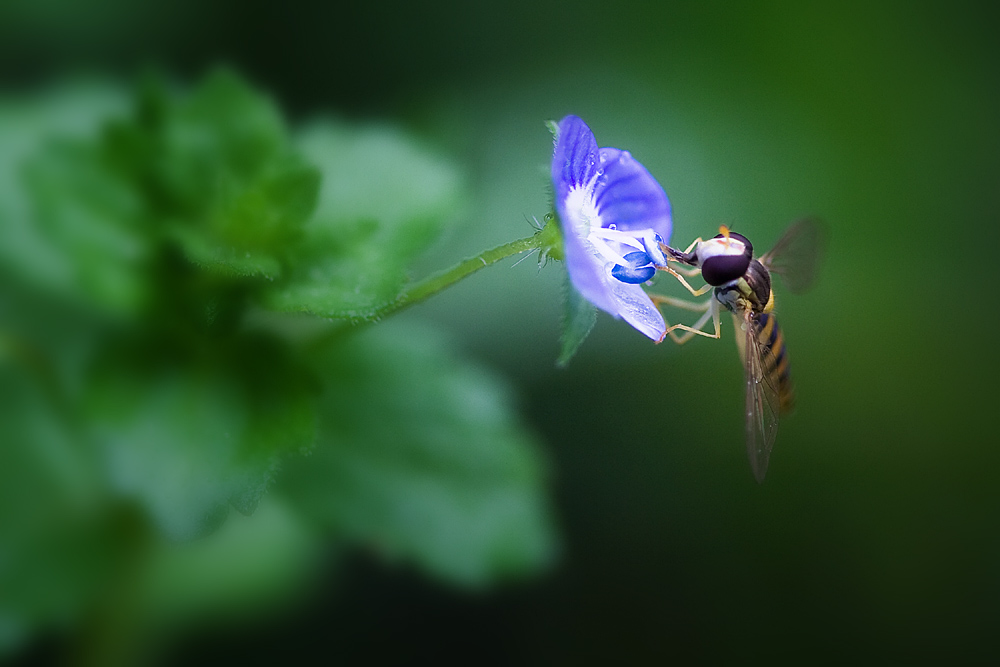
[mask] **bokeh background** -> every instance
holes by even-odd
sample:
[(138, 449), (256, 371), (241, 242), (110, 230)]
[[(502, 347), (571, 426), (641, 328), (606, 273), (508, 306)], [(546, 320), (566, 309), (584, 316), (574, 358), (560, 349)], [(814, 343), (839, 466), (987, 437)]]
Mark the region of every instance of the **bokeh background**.
[[(523, 417), (544, 443), (561, 546), (557, 562), (546, 572), (483, 593), (455, 589), (361, 551), (309, 584), (310, 594), (287, 607), (239, 625), (204, 627), (165, 649), (165, 662), (332, 660), (403, 662), (425, 654), (479, 663), (898, 660), (986, 655), (1000, 620), (1000, 453), (997, 434), (996, 278), (1000, 195), (1000, 56), (995, 12), (989, 3), (959, 2), (489, 2), (379, 3), (226, 1), (14, 0), (0, 5), (0, 88), (13, 94), (81, 72), (128, 82), (150, 67), (190, 81), (226, 62), (273, 96), (293, 122), (327, 111), (352, 121), (387, 121), (403, 126), (462, 167), (473, 189), (464, 224), (422, 260), (425, 272), (531, 232), (527, 219), (549, 211), (547, 168), (552, 143), (542, 121), (575, 112), (589, 122), (601, 144), (629, 149), (665, 186), (674, 207), (674, 245), (683, 246), (727, 223), (766, 249), (793, 218), (811, 213), (825, 219), (831, 234), (818, 286), (802, 297), (778, 290), (778, 305), (798, 390), (798, 410), (782, 422), (766, 482), (756, 485), (742, 443), (740, 368), (728, 320), (721, 340), (656, 345), (604, 314), (568, 369), (556, 369), (561, 305), (561, 267), (507, 260), (398, 317), (443, 325), (461, 352), (510, 379)], [(60, 655), (58, 636), (37, 639), (18, 660), (38, 665)]]

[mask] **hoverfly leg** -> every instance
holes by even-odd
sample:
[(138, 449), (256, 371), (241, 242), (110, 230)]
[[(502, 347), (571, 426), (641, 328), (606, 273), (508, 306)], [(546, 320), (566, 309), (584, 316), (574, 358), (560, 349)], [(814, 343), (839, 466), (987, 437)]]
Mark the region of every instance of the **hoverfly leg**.
[[(667, 328), (666, 332), (674, 342), (680, 345), (685, 343), (695, 335), (698, 335), (713, 339), (718, 339), (721, 337), (720, 326), (720, 319), (719, 310), (714, 300), (709, 302), (709, 307), (699, 320), (691, 327), (681, 324), (674, 325)], [(713, 321), (713, 334), (701, 329), (707, 322), (710, 317)], [(686, 332), (678, 336), (673, 330), (680, 329)]]
[[(676, 273), (678, 273), (687, 277), (694, 277), (700, 275), (701, 271), (699, 268), (694, 267), (688, 268), (677, 267), (673, 269)], [(671, 258), (667, 260), (676, 262), (678, 261)]]
[[(712, 286), (707, 284), (696, 290), (692, 287), (689, 284), (680, 273), (676, 270), (668, 266), (666, 267), (657, 267), (673, 275), (693, 296), (697, 297), (703, 295), (712, 289)], [(696, 273), (690, 275), (696, 275), (699, 273), (696, 270)]]
[[(659, 307), (663, 304), (691, 311), (704, 313), (692, 327), (682, 324), (668, 325), (665, 334), (670, 336), (671, 340), (680, 345), (685, 343), (695, 335), (699, 335), (715, 339), (720, 338), (720, 326), (719, 311), (714, 300), (710, 300), (706, 303), (697, 303), (660, 295), (650, 295), (651, 300)], [(709, 318), (713, 318), (714, 334), (701, 330)], [(679, 335), (674, 332), (679, 329), (685, 332)]]
[(697, 237), (685, 250), (684, 253), (686, 254), (691, 252), (696, 245), (703, 242), (703, 240), (701, 237)]
[(703, 313), (709, 308), (710, 302), (693, 302), (664, 295), (652, 294), (648, 294), (650, 298), (657, 307), (663, 304), (673, 307), (693, 312)]

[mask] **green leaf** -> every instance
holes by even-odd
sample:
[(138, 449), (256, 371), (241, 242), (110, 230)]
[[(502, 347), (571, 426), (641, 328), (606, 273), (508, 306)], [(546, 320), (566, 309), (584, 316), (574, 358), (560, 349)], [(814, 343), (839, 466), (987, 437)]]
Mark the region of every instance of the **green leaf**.
[(591, 331), (596, 321), (597, 313), (597, 308), (578, 292), (572, 284), (567, 273), (565, 284), (565, 313), (563, 321), (563, 331), (561, 337), (561, 351), (556, 365), (563, 367), (567, 365)]
[(398, 130), (386, 127), (354, 128), (326, 120), (313, 122), (299, 133), (296, 141), (305, 155), (322, 170), (323, 182), (316, 213), (303, 229), (303, 236), (295, 254), (294, 271), (266, 293), (265, 304), (277, 310), (304, 311), (328, 317), (358, 319), (369, 317), (381, 306), (394, 300), (408, 279), (407, 265), (434, 242), (454, 217), (462, 198), (462, 183), (457, 170)]
[(115, 493), (136, 499), (166, 536), (172, 539), (187, 539), (211, 531), (225, 519), (230, 504), (243, 513), (252, 513), (286, 452), (303, 450), (312, 445), (315, 422), (311, 375), (304, 373), (277, 342), (244, 336), (219, 342), (206, 360), (159, 359), (148, 352), (133, 354), (127, 350), (115, 350), (92, 384), (90, 400), (94, 437), (103, 455), (103, 463)]
[(295, 153), (280, 115), (274, 104), (231, 73), (221, 69), (208, 77), (191, 95), (175, 100), (154, 86), (146, 90), (134, 120), (112, 129), (108, 135), (109, 146), (127, 174), (138, 176), (155, 207), (151, 215), (165, 220), (168, 232), (179, 241), (189, 259), (200, 264), (241, 275), (279, 276), (287, 246), (300, 237), (300, 228), (313, 211), (319, 187), (319, 172)]
[(371, 546), (389, 558), (415, 563), (444, 580), (477, 587), (537, 570), (551, 559), (554, 539), (544, 487), (545, 473), (535, 441), (515, 418), (506, 389), (491, 375), (457, 360), (433, 330), (386, 323), (318, 356), (315, 362), (329, 380), (322, 398), (316, 450), (308, 457), (290, 461), (277, 489), (295, 501), (300, 510), (347, 539)]
[(316, 534), (288, 506), (271, 496), (252, 517), (233, 517), (223, 526), (206, 539), (180, 543), (163, 544), (152, 554), (140, 586), (140, 604), (148, 621), (156, 625), (199, 624), (235, 617), (244, 618), (264, 611), (303, 592), (303, 584), (313, 575), (319, 549)]
[(3, 434), (0, 449), (0, 630), (0, 656), (12, 651), (43, 627), (64, 623), (80, 614), (99, 591), (102, 583), (119, 564), (120, 537), (108, 522), (106, 501), (93, 460), (64, 411), (56, 409), (38, 376), (31, 373), (16, 351), (7, 346), (8, 354), (0, 359), (0, 422)]
[(59, 265), (50, 266), (44, 278), (61, 293), (71, 295), (82, 301), (121, 312), (133, 312), (145, 304), (149, 289), (144, 272), (144, 265), (151, 251), (150, 241), (141, 219), (142, 207), (135, 192), (108, 170), (93, 146), (80, 142), (49, 145), (26, 163), (24, 171), (26, 186), (31, 195), (33, 214), (39, 231), (60, 260)]
[(8, 100), (0, 104), (0, 237), (0, 262), (10, 274), (51, 294), (103, 309), (126, 311), (136, 308), (144, 300), (145, 288), (140, 268), (148, 249), (142, 230), (137, 229), (139, 207), (135, 194), (101, 162), (100, 153), (92, 141), (105, 117), (125, 109), (125, 96), (111, 87), (98, 84), (70, 83), (31, 98)]
[(126, 113), (120, 96), (92, 93), (54, 96), (69, 117), (76, 111), (86, 120), (69, 121), (53, 111), (46, 96), (0, 105), (0, 227), (0, 255), (19, 276), (45, 291), (120, 314), (140, 312), (170, 286), (169, 277), (155, 274), (155, 264), (164, 258), (164, 241), (171, 241), (190, 261), (227, 275), (277, 277), (282, 271), (292, 245), (300, 241), (302, 226), (315, 208), (320, 174), (295, 151), (276, 105), (231, 73), (218, 70), (189, 94), (177, 94), (155, 81), (140, 88), (132, 113)]
[(290, 158), (267, 168), (251, 182), (242, 184), (229, 183), (221, 186), (216, 194), (217, 199), (206, 213), (204, 226), (178, 224), (171, 227), (171, 234), (181, 242), (189, 259), (204, 266), (221, 269), (239, 275), (261, 275), (274, 278), (282, 273), (282, 246), (298, 236), (297, 229), (311, 212), (319, 185), (319, 175), (316, 169)]

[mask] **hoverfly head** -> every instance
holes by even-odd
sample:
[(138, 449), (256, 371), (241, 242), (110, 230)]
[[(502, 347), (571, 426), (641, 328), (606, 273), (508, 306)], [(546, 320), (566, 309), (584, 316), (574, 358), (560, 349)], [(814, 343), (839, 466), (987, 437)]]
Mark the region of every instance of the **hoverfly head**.
[(719, 235), (700, 243), (695, 251), (703, 278), (709, 285), (720, 286), (740, 278), (746, 273), (753, 255), (753, 247), (749, 240), (739, 234), (729, 231), (727, 227), (721, 226)]

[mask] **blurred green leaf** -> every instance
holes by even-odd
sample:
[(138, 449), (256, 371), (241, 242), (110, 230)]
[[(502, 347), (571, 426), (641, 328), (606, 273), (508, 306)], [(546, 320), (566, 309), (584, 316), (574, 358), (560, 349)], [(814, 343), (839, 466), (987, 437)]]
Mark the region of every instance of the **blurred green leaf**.
[[(454, 582), (478, 586), (541, 567), (551, 558), (553, 540), (543, 488), (544, 476), (532, 438), (519, 426), (497, 381), (454, 358), (435, 334), (422, 329), (394, 327), (328, 343), (318, 358), (304, 359), (303, 340), (313, 336), (256, 316), (255, 303), (341, 318), (364, 318), (397, 296), (408, 280), (407, 266), (445, 231), (464, 195), (458, 171), (396, 129), (315, 122), (292, 140), (274, 104), (232, 74), (220, 70), (186, 93), (152, 80), (140, 86), (130, 110), (123, 94), (94, 87), (64, 91), (49, 97), (0, 102), (0, 422), (0, 650), (13, 648), (42, 628), (87, 621), (100, 636), (89, 651), (116, 650), (114, 637), (141, 631), (145, 618), (128, 621), (133, 610), (170, 623), (231, 613), (281, 596), (308, 561), (319, 528), (348, 543), (361, 542)], [(322, 452), (295, 460), (284, 493), (251, 523), (238, 518), (203, 542), (191, 540), (219, 528), (231, 508), (253, 513), (289, 454), (312, 448), (320, 424)]]
[(278, 276), (287, 246), (298, 237), (300, 227), (313, 211), (319, 186), (319, 173), (295, 154), (280, 114), (273, 103), (229, 71), (219, 70), (210, 75), (188, 96), (172, 95), (154, 81), (141, 92), (134, 116), (110, 126), (105, 136), (108, 153), (123, 175), (146, 195), (150, 216), (164, 226), (166, 233), (178, 241), (189, 259), (206, 266), (241, 275)]
[[(122, 97), (101, 88), (74, 88), (47, 98), (18, 100), (0, 105), (0, 196), (0, 255), (19, 276), (45, 291), (105, 310), (134, 313), (146, 306), (157, 308), (158, 293), (172, 290), (171, 278), (152, 271), (166, 249), (165, 240), (177, 244), (189, 260), (224, 274), (278, 276), (316, 203), (320, 174), (296, 152), (276, 106), (233, 74), (220, 69), (189, 93), (175, 93), (153, 79), (139, 89), (132, 111), (127, 113)], [(81, 115), (64, 117), (49, 107), (58, 104)]]
[(302, 510), (346, 539), (366, 544), (389, 557), (409, 561), (446, 580), (465, 585), (479, 586), (541, 568), (552, 557), (554, 538), (544, 489), (545, 473), (534, 440), (515, 419), (506, 390), (493, 376), (456, 359), (440, 336), (425, 328), (387, 324), (357, 336), (341, 347), (332, 347), (315, 360), (326, 376), (340, 381), (329, 383), (322, 398), (317, 448), (309, 457), (290, 461), (278, 488)]
[(100, 591), (101, 583), (120, 562), (120, 542), (108, 519), (106, 501), (94, 463), (67, 416), (54, 408), (38, 377), (30, 374), (30, 365), (7, 345), (8, 354), (0, 357), (0, 422), (3, 434), (0, 449), (0, 655), (12, 650), (32, 636), (39, 626), (67, 622), (76, 617)]
[(198, 360), (157, 359), (141, 351), (136, 355), (116, 349), (92, 385), (90, 401), (94, 433), (115, 492), (138, 500), (168, 537), (184, 540), (213, 530), (226, 516), (230, 504), (243, 513), (252, 513), (277, 468), (282, 453), (305, 450), (312, 444), (315, 422), (311, 377), (293, 363), (286, 350), (274, 341), (244, 337), (222, 342), (207, 353), (211, 358)]
[(314, 169), (295, 160), (288, 160), (269, 169), (243, 190), (236, 187), (221, 187), (216, 207), (208, 214), (207, 234), (203, 228), (178, 225), (171, 229), (172, 236), (180, 241), (189, 259), (206, 267), (220, 269), (239, 275), (261, 275), (271, 278), (282, 274), (281, 245), (294, 236), (294, 231), (310, 213), (320, 178)]
[(134, 190), (108, 171), (95, 147), (83, 142), (50, 144), (24, 164), (25, 185), (32, 198), (32, 212), (38, 229), (59, 259), (42, 278), (57, 287), (58, 292), (120, 312), (133, 311), (146, 301), (147, 283), (143, 268), (151, 251), (149, 235), (141, 220), (141, 204)]
[(266, 293), (265, 303), (278, 310), (303, 311), (334, 318), (365, 318), (396, 297), (408, 279), (407, 268), (414, 258), (429, 247), (453, 220), (463, 197), (461, 177), (456, 169), (397, 130), (387, 127), (353, 128), (323, 119), (304, 128), (296, 137), (302, 152), (323, 171), (323, 183), (315, 216), (304, 226), (304, 235), (298, 247), (293, 272)]
[(148, 620), (157, 624), (217, 621), (225, 617), (245, 617), (273, 606), (276, 602), (292, 599), (302, 593), (301, 585), (314, 571), (318, 542), (315, 535), (286, 505), (271, 496), (252, 517), (233, 517), (209, 539), (182, 543), (163, 544), (152, 554), (141, 584), (140, 603)]
[(107, 117), (126, 110), (126, 95), (120, 90), (96, 82), (76, 82), (53, 88), (31, 97), (6, 100), (0, 103), (0, 215), (0, 265), (13, 274), (48, 293), (88, 303), (95, 299), (104, 308), (120, 309), (132, 307), (142, 291), (134, 271), (144, 252), (143, 241), (129, 225), (135, 223), (136, 212), (134, 196), (99, 163), (92, 140)]

